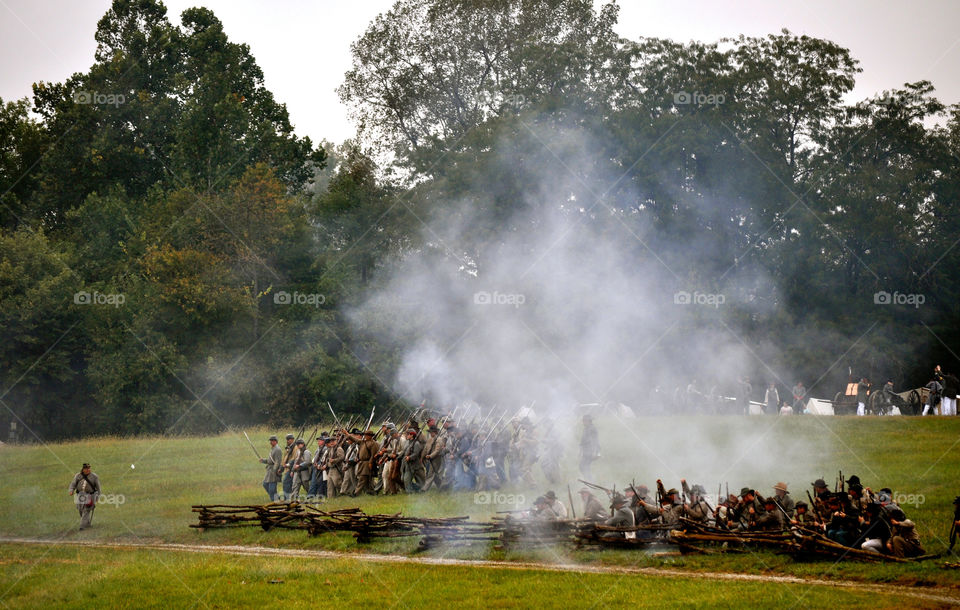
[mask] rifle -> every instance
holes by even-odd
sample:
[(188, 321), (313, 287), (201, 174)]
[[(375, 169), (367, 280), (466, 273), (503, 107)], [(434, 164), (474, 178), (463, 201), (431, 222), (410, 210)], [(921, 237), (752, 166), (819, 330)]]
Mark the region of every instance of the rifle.
[(657, 485), (657, 508), (662, 511), (662, 501), (667, 495), (661, 479), (657, 479), (656, 483)]
[(336, 415), (329, 401), (327, 401), (327, 404), (332, 416), (334, 417), (334, 423), (342, 427), (340, 420)]
[(263, 459), (258, 452), (250, 439), (245, 431), (243, 431), (243, 434), (247, 441), (250, 445), (258, 459), (258, 460), (262, 461)]
[[(572, 497), (572, 493), (569, 484), (567, 484), (568, 495), (568, 499), (570, 503), (570, 508), (573, 519), (576, 519), (576, 515), (574, 506), (574, 502)], [(502, 415), (501, 418), (502, 420)]]
[(806, 490), (806, 493), (810, 502), (810, 510), (813, 512), (814, 522), (821, 525), (824, 523), (821, 518), (815, 502), (811, 495), (809, 490)]
[(604, 491), (608, 496), (612, 496), (613, 492), (612, 490), (608, 489), (596, 484), (591, 483), (587, 481), (580, 479), (576, 479), (585, 485), (590, 488)]
[(952, 552), (952, 550), (956, 542), (958, 535), (957, 526), (956, 524), (959, 519), (960, 521), (960, 507), (955, 505), (955, 512), (950, 531), (949, 541), (950, 541), (948, 552)]
[[(286, 446), (281, 468), (278, 472), (279, 475), (280, 473), (288, 468), (287, 464), (290, 462), (293, 457), (293, 454), (296, 449), (296, 444), (295, 442), (287, 447)], [(295, 439), (300, 438), (307, 424), (306, 425), (306, 421), (300, 428), (297, 435), (295, 435)]]
[(840, 491), (845, 493), (845, 482), (842, 474), (842, 470), (839, 471), (840, 485)]
[[(773, 502), (783, 515), (786, 519), (788, 525), (791, 520), (790, 516), (786, 513), (785, 509), (779, 503), (776, 498), (773, 498)], [(766, 502), (765, 498), (760, 494), (756, 491), (756, 495), (762, 504), (765, 504)]]

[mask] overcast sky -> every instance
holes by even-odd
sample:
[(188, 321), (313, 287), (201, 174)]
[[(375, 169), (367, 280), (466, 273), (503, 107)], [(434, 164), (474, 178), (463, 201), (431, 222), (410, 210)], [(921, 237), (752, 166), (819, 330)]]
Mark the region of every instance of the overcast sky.
[[(850, 49), (863, 68), (852, 99), (861, 99), (883, 90), (901, 86), (905, 82), (926, 79), (932, 81), (942, 102), (960, 103), (960, 0), (869, 1), (820, 0), (792, 1), (731, 0), (727, 2), (688, 0), (678, 2), (622, 0), (619, 33), (627, 38), (646, 36), (709, 41), (740, 34), (761, 35), (787, 28), (795, 33), (830, 39)], [(179, 25), (179, 14), (189, 6), (206, 5), (220, 18), (231, 41), (248, 43), (277, 99), (286, 104), (298, 134), (340, 142), (354, 131), (334, 91), (350, 63), (349, 44), (364, 32), (368, 22), (392, 5), (391, 0), (359, 0), (352, 2), (325, 0), (170, 0), (165, 2), (172, 22)], [(96, 23), (109, 7), (110, 0), (0, 0), (0, 96), (4, 101), (31, 95), (30, 85), (36, 81), (60, 82), (75, 72), (87, 70), (93, 61)]]

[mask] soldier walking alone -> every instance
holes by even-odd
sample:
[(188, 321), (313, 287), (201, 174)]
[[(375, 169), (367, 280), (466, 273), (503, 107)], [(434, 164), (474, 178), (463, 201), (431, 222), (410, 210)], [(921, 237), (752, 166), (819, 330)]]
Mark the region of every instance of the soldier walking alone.
[(91, 526), (93, 513), (101, 492), (99, 477), (91, 471), (90, 463), (83, 463), (80, 472), (76, 474), (69, 487), (69, 494), (75, 497), (75, 502), (81, 518), (80, 531)]
[(262, 484), (272, 503), (278, 501), (277, 486), (280, 479), (279, 474), (282, 468), (282, 451), (278, 445), (278, 440), (276, 436), (270, 436), (269, 440), (271, 448), (268, 458), (261, 458), (260, 462), (266, 465), (266, 473)]

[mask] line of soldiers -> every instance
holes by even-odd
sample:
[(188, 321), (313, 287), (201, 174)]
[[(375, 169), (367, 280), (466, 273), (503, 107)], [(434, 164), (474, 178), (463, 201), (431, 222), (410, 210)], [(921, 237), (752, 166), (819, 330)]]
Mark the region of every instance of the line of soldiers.
[[(841, 491), (830, 492), (823, 478), (813, 481), (813, 495), (807, 494), (812, 503), (793, 500), (785, 482), (778, 482), (773, 487), (773, 494), (765, 497), (750, 487), (741, 488), (739, 495), (727, 494), (715, 508), (710, 505), (705, 488), (700, 485), (688, 486), (686, 480), (681, 480), (682, 492), (674, 488), (665, 491), (659, 480), (657, 499), (651, 499), (648, 487), (628, 485), (623, 494), (597, 486), (583, 487), (579, 491), (583, 506), (583, 518), (612, 527), (625, 528), (653, 525), (676, 527), (685, 519), (729, 531), (787, 531), (793, 529), (807, 529), (814, 530), (843, 545), (871, 552), (889, 554), (899, 557), (915, 557), (925, 554), (915, 525), (893, 499), (893, 492), (887, 487), (875, 493), (854, 475), (840, 485)], [(542, 497), (537, 499), (529, 515), (534, 518), (551, 519), (561, 518), (554, 509), (543, 505)], [(634, 532), (611, 532), (606, 535), (618, 537), (652, 537), (657, 535), (655, 528)], [(609, 513), (593, 493), (594, 489), (606, 491), (610, 499)]]
[[(316, 501), (341, 495), (415, 493), (433, 489), (463, 491), (480, 491), (498, 489), (508, 481), (521, 481), (530, 486), (535, 485), (533, 466), (538, 463), (547, 482), (560, 482), (560, 464), (564, 447), (560, 442), (540, 442), (529, 418), (514, 419), (502, 426), (472, 423), (460, 428), (452, 417), (426, 419), (423, 426), (413, 417), (399, 427), (389, 421), (383, 423), (378, 430), (334, 429), (332, 433), (320, 432), (315, 450), (308, 448), (309, 442), (290, 434), (286, 435), (286, 447), (280, 448), (277, 436), (271, 436), (269, 457), (259, 459), (266, 469), (263, 486), (272, 501)], [(552, 439), (552, 421), (541, 425), (542, 439)], [(596, 456), (587, 457), (587, 467)]]

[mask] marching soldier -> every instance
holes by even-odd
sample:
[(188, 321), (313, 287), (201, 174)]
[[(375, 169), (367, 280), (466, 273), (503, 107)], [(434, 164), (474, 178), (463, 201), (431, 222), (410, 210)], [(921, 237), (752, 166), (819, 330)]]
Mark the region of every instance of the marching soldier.
[(81, 517), (80, 530), (83, 530), (91, 526), (93, 513), (101, 493), (101, 486), (98, 476), (92, 472), (89, 463), (83, 463), (80, 472), (75, 475), (69, 487), (69, 495), (75, 496), (75, 504)]
[(424, 448), (424, 461), (427, 471), (426, 478), (423, 489), (425, 491), (431, 488), (442, 488), (443, 484), (444, 464), (444, 456), (446, 445), (446, 434), (440, 434), (439, 428), (435, 424), (430, 424), (429, 422), (434, 420), (428, 420), (429, 427), (428, 432), (429, 437)]
[(266, 470), (264, 479), (262, 484), (272, 503), (278, 501), (277, 485), (280, 480), (279, 473), (282, 468), (282, 451), (278, 445), (278, 439), (274, 434), (268, 438), (271, 448), (267, 458), (261, 458), (260, 462), (266, 465)]
[(317, 439), (317, 449), (314, 454), (310, 469), (310, 485), (308, 493), (308, 497), (317, 501), (322, 497), (326, 497), (327, 493), (326, 488), (327, 485), (321, 467), (326, 460), (327, 450), (326, 443), (327, 435), (324, 431)]
[(355, 428), (350, 433), (344, 432), (345, 437), (343, 441), (346, 446), (343, 467), (343, 480), (341, 486), (340, 494), (343, 495), (355, 496), (357, 492), (357, 471), (359, 448), (358, 444), (354, 439), (359, 430)]
[(362, 493), (372, 494), (372, 483), (371, 479), (374, 462), (376, 455), (379, 450), (379, 445), (374, 439), (374, 432), (368, 429), (363, 432), (362, 439), (358, 439), (358, 447), (356, 471), (357, 483), (357, 494)]
[(407, 443), (402, 456), (401, 467), (401, 473), (405, 489), (407, 493), (415, 493), (421, 490), (424, 479), (424, 471), (422, 461), (423, 444), (418, 438), (418, 432), (415, 428), (410, 428), (406, 431)]
[(384, 495), (396, 494), (398, 491), (397, 482), (399, 478), (394, 470), (399, 467), (398, 459), (400, 451), (400, 443), (399, 434), (392, 423), (387, 423), (385, 427), (384, 441), (378, 453), (379, 455), (378, 463), (381, 464), (381, 478)]
[(303, 489), (304, 493), (304, 501), (309, 492), (312, 463), (312, 456), (310, 450), (306, 448), (304, 439), (296, 439), (295, 443), (297, 450), (290, 469), (293, 474), (293, 483), (292, 487), (293, 493), (291, 497), (292, 501), (297, 502), (301, 500), (300, 490)]
[(340, 493), (341, 487), (343, 483), (343, 476), (342, 471), (345, 453), (340, 441), (332, 437), (326, 441), (328, 451), (326, 461), (322, 466), (322, 469), (327, 481), (327, 492), (329, 498), (336, 498)]
[(283, 456), (284, 462), (282, 466), (282, 487), (284, 498), (288, 502), (292, 495), (293, 481), (293, 477), (290, 469), (291, 463), (295, 456), (296, 448), (294, 441), (296, 437), (292, 434), (286, 434), (286, 445)]

